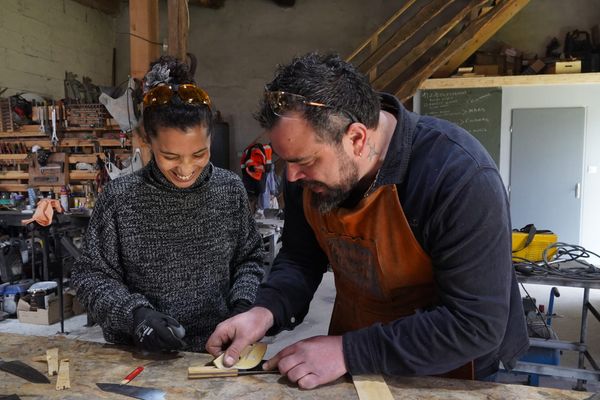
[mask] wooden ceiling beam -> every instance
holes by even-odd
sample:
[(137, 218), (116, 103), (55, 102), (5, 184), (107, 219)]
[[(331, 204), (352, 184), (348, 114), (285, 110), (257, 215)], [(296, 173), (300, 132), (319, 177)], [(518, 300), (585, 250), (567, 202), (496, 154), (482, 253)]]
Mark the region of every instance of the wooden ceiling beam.
[(458, 12), (452, 19), (442, 26), (436, 28), (422, 41), (391, 67), (384, 72), (372, 82), (373, 87), (378, 91), (382, 91), (403, 73), (411, 65), (443, 38), (475, 9), (481, 7), (490, 0), (472, 0), (469, 4)]
[(159, 42), (159, 13), (158, 0), (129, 0), (129, 6), (130, 38), (130, 73), (133, 78), (142, 79), (149, 67), (150, 62), (158, 58), (160, 54), (161, 45)]
[[(475, 35), (473, 39), (466, 42), (447, 60), (434, 72), (433, 77), (448, 77), (464, 62), (495, 34), (495, 33), (528, 4), (531, 0), (503, 0), (487, 13), (492, 13), (496, 16), (491, 19), (487, 19), (485, 23)], [(500, 11), (494, 13), (494, 9)]]
[(167, 53), (172, 56), (184, 61), (186, 60), (189, 25), (189, 12), (187, 0), (168, 0), (168, 46)]
[(455, 37), (446, 48), (442, 49), (429, 63), (422, 68), (409, 80), (403, 83), (394, 93), (400, 100), (405, 101), (412, 97), (420, 85), (433, 74), (437, 68), (466, 48), (472, 48), (475, 41), (476, 45), (475, 49), (483, 44), (478, 33), (485, 27), (495, 25), (494, 20), (511, 12), (516, 8), (520, 9), (530, 0), (507, 0), (500, 3), (484, 16), (474, 21), (462, 32)]
[[(162, 45), (159, 41), (159, 13), (158, 0), (129, 0), (130, 38), (130, 76), (142, 80), (149, 67), (150, 63), (159, 57)], [(151, 157), (148, 146), (143, 140), (138, 129), (132, 137), (132, 146), (135, 148), (141, 148), (142, 154), (142, 160), (144, 164), (148, 162)]]
[(431, 20), (449, 6), (453, 4), (455, 0), (433, 0), (419, 10), (415, 16), (397, 31), (384, 43), (375, 51), (371, 54), (359, 65), (358, 69), (365, 74), (382, 62), (391, 54), (402, 45)]

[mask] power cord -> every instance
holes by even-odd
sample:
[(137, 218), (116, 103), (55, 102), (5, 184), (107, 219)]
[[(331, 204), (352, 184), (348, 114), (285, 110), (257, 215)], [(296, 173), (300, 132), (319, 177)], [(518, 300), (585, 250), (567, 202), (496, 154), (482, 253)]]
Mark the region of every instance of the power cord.
[[(544, 261), (538, 262), (531, 261), (525, 258), (513, 256), (513, 265), (518, 273), (525, 275), (529, 275), (546, 276), (551, 275), (580, 280), (585, 280), (600, 281), (600, 268), (586, 261), (591, 255), (600, 258), (598, 254), (578, 245), (569, 244), (562, 242), (555, 242), (544, 249), (542, 255)], [(569, 266), (568, 268), (560, 269), (560, 263), (574, 261), (582, 266)], [(548, 254), (553, 248), (557, 248), (555, 257), (550, 261)], [(514, 262), (515, 258), (519, 262)]]
[[(555, 242), (546, 247), (543, 251), (542, 255), (543, 261), (539, 262), (535, 262), (525, 258), (514, 256), (513, 257), (513, 265), (517, 273), (528, 276), (558, 276), (575, 280), (600, 281), (600, 268), (584, 260), (592, 255), (596, 257), (600, 258), (598, 254), (588, 250), (581, 246), (569, 244), (562, 242)], [(536, 317), (540, 319), (547, 334), (546, 339), (553, 339), (553, 332), (546, 322), (543, 314), (538, 305), (534, 303), (533, 299), (522, 282), (519, 283), (526, 295), (526, 299), (529, 299), (536, 309)], [(560, 263), (574, 261), (582, 266), (570, 266), (564, 269), (560, 270)], [(556, 253), (554, 258), (550, 260), (548, 255), (552, 249), (556, 249)], [(528, 318), (528, 326), (534, 324)], [(519, 262), (514, 262), (516, 258)], [(534, 326), (530, 326), (533, 331)]]

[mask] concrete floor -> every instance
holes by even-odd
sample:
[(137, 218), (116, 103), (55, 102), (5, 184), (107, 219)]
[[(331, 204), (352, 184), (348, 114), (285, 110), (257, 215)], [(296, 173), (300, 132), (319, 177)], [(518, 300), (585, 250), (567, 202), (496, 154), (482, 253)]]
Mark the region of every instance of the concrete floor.
[[(328, 329), (329, 321), (335, 296), (335, 291), (332, 273), (327, 273), (314, 297), (309, 313), (302, 324), (293, 331), (285, 331), (274, 337), (265, 338), (269, 346), (266, 357), (271, 357), (286, 346), (299, 340), (313, 336), (326, 334)], [(578, 341), (581, 310), (582, 289), (559, 287), (561, 296), (555, 300), (555, 313), (560, 316), (554, 320), (553, 325), (561, 340)], [(100, 342), (104, 342), (99, 326), (86, 327), (86, 314), (70, 318), (65, 321), (66, 338)], [(9, 319), (0, 322), (0, 332), (8, 332), (28, 335), (47, 336), (60, 334), (60, 324), (45, 326), (19, 323), (17, 319)], [(600, 323), (591, 317), (588, 329), (588, 338), (590, 352), (600, 358)], [(525, 287), (532, 297), (536, 298), (538, 304), (547, 304), (551, 287), (539, 285), (526, 285)], [(565, 389), (571, 389), (575, 381), (545, 377), (541, 377), (540, 386), (551, 387)], [(498, 378), (499, 382), (512, 383), (526, 383), (526, 376), (501, 373)], [(577, 354), (570, 352), (565, 352), (561, 357), (561, 366), (577, 367)], [(591, 290), (590, 299), (593, 304), (600, 305), (600, 290)], [(600, 383), (587, 383), (588, 392), (600, 392)]]

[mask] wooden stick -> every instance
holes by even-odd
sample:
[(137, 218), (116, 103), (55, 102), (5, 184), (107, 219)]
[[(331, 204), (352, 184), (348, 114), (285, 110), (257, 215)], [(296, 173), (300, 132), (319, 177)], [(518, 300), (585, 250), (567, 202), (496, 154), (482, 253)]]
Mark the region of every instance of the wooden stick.
[(213, 366), (203, 366), (199, 367), (188, 367), (188, 379), (212, 378), (213, 377), (233, 377), (238, 376), (238, 369), (220, 369)]
[(70, 383), (70, 378), (69, 359), (61, 359), (60, 362), (59, 370), (56, 385), (56, 390), (63, 390), (71, 388)]
[(360, 400), (378, 399), (379, 400), (393, 400), (394, 398), (387, 384), (381, 375), (358, 375), (353, 377), (353, 382)]
[(59, 359), (58, 348), (52, 348), (47, 350), (46, 355), (46, 359), (48, 366), (48, 374), (49, 376), (53, 376), (58, 374), (59, 366)]
[(188, 367), (188, 379), (216, 378), (227, 377), (233, 377), (245, 375), (277, 374), (279, 374), (279, 370), (241, 370), (233, 368), (229, 369), (221, 369), (211, 366), (203, 366), (199, 367)]

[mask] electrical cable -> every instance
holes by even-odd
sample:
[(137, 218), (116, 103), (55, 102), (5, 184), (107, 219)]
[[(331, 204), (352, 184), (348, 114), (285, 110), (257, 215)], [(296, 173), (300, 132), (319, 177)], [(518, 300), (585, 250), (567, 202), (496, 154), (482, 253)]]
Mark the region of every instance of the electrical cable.
[(152, 44), (158, 45), (162, 47), (163, 45), (163, 43), (155, 42), (144, 37), (130, 32), (118, 32), (118, 34), (124, 34), (136, 37)]
[[(596, 253), (588, 250), (581, 246), (569, 244), (562, 242), (555, 242), (546, 247), (542, 253), (542, 262), (535, 262), (525, 258), (513, 256), (513, 264), (517, 273), (528, 276), (557, 276), (569, 279), (591, 281), (600, 281), (600, 269), (592, 264), (584, 260), (592, 255), (599, 258), (600, 256)], [(527, 290), (522, 282), (520, 282), (521, 287), (536, 309), (536, 315), (541, 321), (548, 334), (547, 340), (552, 338), (552, 330), (547, 324), (541, 311)], [(560, 264), (573, 261), (582, 266), (569, 266), (568, 268), (560, 269)], [(553, 248), (557, 248), (554, 259), (550, 260), (548, 254)], [(528, 326), (534, 331), (533, 323), (530, 325), (528, 319)]]
[[(597, 253), (590, 251), (581, 246), (569, 244), (562, 242), (555, 242), (544, 249), (542, 255), (544, 261), (536, 262), (521, 257), (513, 256), (513, 261), (513, 265), (518, 272), (526, 275), (547, 276), (552, 275), (577, 280), (600, 281), (600, 268), (584, 260), (591, 256), (600, 257)], [(561, 269), (559, 264), (574, 261), (582, 266), (570, 266), (567, 268)], [(557, 248), (555, 257), (550, 261), (547, 255), (553, 248)], [(514, 260), (519, 260), (515, 263)]]

